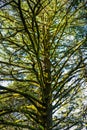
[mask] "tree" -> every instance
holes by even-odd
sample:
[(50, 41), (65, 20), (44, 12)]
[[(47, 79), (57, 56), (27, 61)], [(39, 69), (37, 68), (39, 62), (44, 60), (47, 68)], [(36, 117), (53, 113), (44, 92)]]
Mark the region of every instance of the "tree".
[[(0, 108), (0, 123), (2, 128), (5, 127), (10, 126), (15, 129), (21, 129), (25, 128), (30, 130), (36, 130), (36, 128), (42, 130), (51, 130), (62, 129), (66, 130), (71, 128), (74, 126), (79, 125), (83, 126), (84, 122), (83, 118), (81, 119), (83, 116), (83, 112), (78, 113), (78, 118), (74, 118), (72, 114), (73, 110), (78, 106), (78, 103), (73, 104), (79, 92), (83, 87), (84, 82), (85, 84), (85, 79), (83, 74), (84, 64), (86, 61), (86, 57), (83, 57), (81, 47), (85, 44), (87, 39), (86, 35), (79, 37), (78, 30), (80, 31), (79, 27), (85, 28), (86, 19), (83, 15), (83, 11), (84, 9), (86, 14), (86, 7), (87, 3), (84, 1), (75, 3), (74, 0), (69, 1), (65, 0), (61, 2), (60, 0), (32, 0), (7, 0), (1, 1), (1, 9), (0, 13), (1, 19), (0, 18), (1, 28), (0, 26), (1, 33), (0, 38), (1, 44), (0, 49), (1, 53), (0, 66), (0, 81), (9, 81), (13, 83), (13, 87), (7, 87), (0, 85), (1, 94), (0, 98), (2, 104)], [(59, 117), (60, 113), (60, 109), (66, 107), (65, 112), (61, 110), (61, 117)], [(84, 20), (80, 19), (83, 16)], [(7, 121), (8, 116), (10, 120)]]

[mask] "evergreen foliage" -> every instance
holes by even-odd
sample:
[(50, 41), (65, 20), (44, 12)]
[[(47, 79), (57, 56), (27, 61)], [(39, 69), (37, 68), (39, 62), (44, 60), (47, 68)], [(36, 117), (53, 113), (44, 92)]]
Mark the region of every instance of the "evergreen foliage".
[(84, 91), (86, 91), (87, 77), (87, 50), (87, 24), (87, 2), (84, 0), (69, 0), (71, 1), (66, 0), (60, 1), (62, 0), (1, 0), (0, 3), (0, 81), (7, 82), (11, 83), (7, 86), (0, 84), (0, 129), (3, 130), (63, 130), (80, 129), (87, 127), (86, 117), (86, 113), (87, 109), (84, 105), (84, 97), (86, 98)]

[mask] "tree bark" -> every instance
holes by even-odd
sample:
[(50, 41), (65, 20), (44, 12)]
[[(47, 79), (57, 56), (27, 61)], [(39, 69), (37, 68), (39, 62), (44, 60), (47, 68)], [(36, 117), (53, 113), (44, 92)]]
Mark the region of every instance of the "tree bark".
[(49, 46), (45, 44), (44, 51), (45, 52), (44, 56), (45, 54), (44, 59), (44, 64), (43, 62), (44, 66), (43, 68), (44, 76), (44, 82), (43, 95), (42, 100), (43, 98), (43, 103), (45, 108), (44, 111), (43, 115), (42, 119), (43, 117), (43, 122), (44, 130), (52, 130), (52, 96), (51, 89), (52, 91), (51, 86), (51, 64), (50, 60), (49, 56), (50, 58)]

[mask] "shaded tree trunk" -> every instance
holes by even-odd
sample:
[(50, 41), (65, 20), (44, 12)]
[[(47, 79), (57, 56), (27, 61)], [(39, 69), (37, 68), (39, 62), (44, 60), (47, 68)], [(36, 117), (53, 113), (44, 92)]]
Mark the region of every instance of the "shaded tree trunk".
[(43, 117), (43, 122), (44, 130), (52, 130), (52, 96), (51, 89), (52, 91), (51, 86), (51, 67), (50, 58), (50, 54), (49, 50), (50, 46), (49, 47), (47, 43), (47, 46), (45, 43), (44, 50), (44, 56), (45, 54), (44, 59), (44, 64), (43, 62), (44, 66), (43, 68), (44, 78), (44, 82), (43, 93), (43, 97), (42, 98), (45, 109), (44, 110), (44, 114), (41, 116), (43, 116), (42, 119)]

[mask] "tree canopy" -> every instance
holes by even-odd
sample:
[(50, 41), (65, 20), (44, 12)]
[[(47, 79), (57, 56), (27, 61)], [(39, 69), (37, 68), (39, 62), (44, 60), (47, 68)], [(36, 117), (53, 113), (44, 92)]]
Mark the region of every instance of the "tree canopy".
[(76, 130), (81, 129), (87, 126), (86, 117), (86, 113), (87, 109), (84, 105), (84, 100), (85, 94), (87, 83), (87, 50), (87, 24), (87, 2), (84, 0), (62, 0), (64, 1), (58, 0), (1, 0), (0, 3), (0, 81), (9, 82), (9, 85), (7, 86), (0, 84), (0, 128), (3, 130), (7, 129), (20, 130), (22, 129), (27, 130), (69, 130), (72, 128)]

